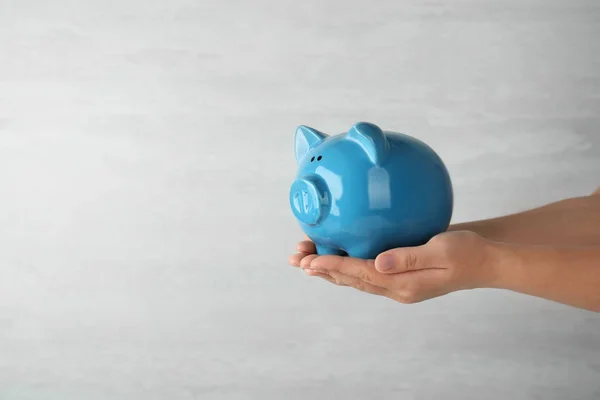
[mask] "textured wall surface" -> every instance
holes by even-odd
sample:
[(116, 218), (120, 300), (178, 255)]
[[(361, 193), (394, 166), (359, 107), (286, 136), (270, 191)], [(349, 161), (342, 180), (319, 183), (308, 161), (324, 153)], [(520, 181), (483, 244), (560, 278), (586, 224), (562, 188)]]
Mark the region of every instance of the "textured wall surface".
[(600, 399), (600, 318), (594, 314), (504, 291), (469, 291), (409, 306), (328, 284), (287, 266), (287, 260), (301, 234), (288, 206), (288, 189), (295, 171), (293, 136), (297, 124), (308, 124), (331, 134), (346, 130), (354, 121), (365, 120), (418, 137), (434, 147), (446, 161), (454, 181), (456, 197), (455, 222), (495, 216), (590, 192), (600, 185), (600, 4), (596, 1), (491, 0), (350, 2), (341, 0), (269, 1), (169, 0), (53, 1), (1, 0), (0, 5), (0, 400), (192, 399)]

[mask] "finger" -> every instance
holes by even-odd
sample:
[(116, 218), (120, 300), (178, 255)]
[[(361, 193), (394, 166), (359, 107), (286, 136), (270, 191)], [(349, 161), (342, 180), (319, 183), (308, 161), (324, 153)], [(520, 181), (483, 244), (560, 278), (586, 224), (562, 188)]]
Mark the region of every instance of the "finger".
[(318, 256), (315, 254), (308, 254), (301, 260), (300, 265), (301, 268), (306, 269), (310, 267), (312, 260), (313, 260)]
[(318, 277), (326, 280), (331, 283), (338, 285), (338, 284), (335, 279), (328, 274), (314, 270), (308, 269), (305, 270), (305, 271), (307, 275), (312, 276)]
[(387, 296), (388, 290), (384, 288), (380, 287), (364, 281), (360, 279), (337, 272), (329, 272), (330, 277), (334, 279), (337, 284), (343, 286), (348, 286), (363, 292), (371, 294), (383, 296)]
[(302, 260), (310, 254), (302, 253), (296, 253), (298, 254), (294, 254), (288, 258), (288, 263), (293, 266), (298, 267), (300, 267), (301, 263)]
[(350, 257), (331, 255), (325, 255), (313, 258), (310, 264), (311, 268), (324, 270), (328, 272), (337, 272), (363, 281), (366, 283), (370, 283), (381, 287), (385, 285), (381, 278), (383, 277), (375, 270), (373, 260), (366, 260)]
[(431, 251), (429, 247), (423, 246), (416, 246), (414, 247), (406, 247), (389, 250), (378, 255), (375, 260), (374, 264), (377, 271), (388, 274), (393, 273), (399, 273), (433, 268), (437, 268), (439, 264), (436, 262), (437, 257), (435, 253)]
[(316, 253), (316, 249), (315, 245), (312, 241), (306, 240), (298, 243), (296, 248), (298, 252), (310, 254)]

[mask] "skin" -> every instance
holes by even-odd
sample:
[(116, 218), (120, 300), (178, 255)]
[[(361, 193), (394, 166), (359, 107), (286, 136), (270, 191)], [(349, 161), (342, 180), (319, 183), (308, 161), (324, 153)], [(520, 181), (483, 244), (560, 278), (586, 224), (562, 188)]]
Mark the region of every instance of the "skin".
[(386, 297), (401, 303), (417, 303), (456, 291), (483, 288), (505, 289), (600, 313), (600, 187), (595, 192), (587, 196), (566, 199), (537, 208), (501, 217), (452, 225), (447, 231), (436, 236), (423, 246), (399, 248), (382, 253), (372, 260), (335, 256), (316, 256), (314, 244), (307, 238), (297, 244), (297, 253), (290, 257), (289, 263), (304, 270), (310, 276), (319, 277), (339, 286), (348, 286), (367, 293)]

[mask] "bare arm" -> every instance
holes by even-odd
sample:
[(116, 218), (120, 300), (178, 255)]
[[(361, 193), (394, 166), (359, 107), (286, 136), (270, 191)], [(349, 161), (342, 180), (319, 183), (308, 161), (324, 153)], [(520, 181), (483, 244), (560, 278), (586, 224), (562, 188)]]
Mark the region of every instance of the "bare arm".
[(470, 230), (475, 232), (494, 243), (492, 247), (495, 253), (492, 280), (482, 285), (511, 290), (595, 311), (600, 313), (600, 187), (589, 196), (571, 198), (548, 204), (538, 208), (506, 216), (485, 220), (455, 225), (449, 230)]
[(594, 193), (588, 196), (571, 198), (548, 204), (538, 208), (505, 216), (489, 219), (452, 225), (449, 231), (468, 230), (475, 232), (489, 240), (524, 244), (565, 246), (574, 245), (600, 245), (600, 187)]
[(488, 282), (483, 282), (482, 286), (506, 289), (593, 311), (600, 312), (600, 246), (565, 247), (520, 245), (500, 243), (496, 243), (493, 247), (496, 254), (489, 268), (495, 271)]

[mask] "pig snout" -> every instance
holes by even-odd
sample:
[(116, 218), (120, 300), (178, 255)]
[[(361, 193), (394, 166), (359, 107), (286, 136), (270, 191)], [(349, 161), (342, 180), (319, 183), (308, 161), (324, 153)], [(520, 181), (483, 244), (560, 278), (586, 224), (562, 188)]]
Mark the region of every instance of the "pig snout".
[(329, 194), (325, 183), (320, 177), (314, 176), (309, 177), (305, 177), (295, 180), (292, 185), (290, 191), (290, 202), (293, 212), (297, 219), (309, 225), (317, 225), (321, 223), (328, 213), (330, 202)]

